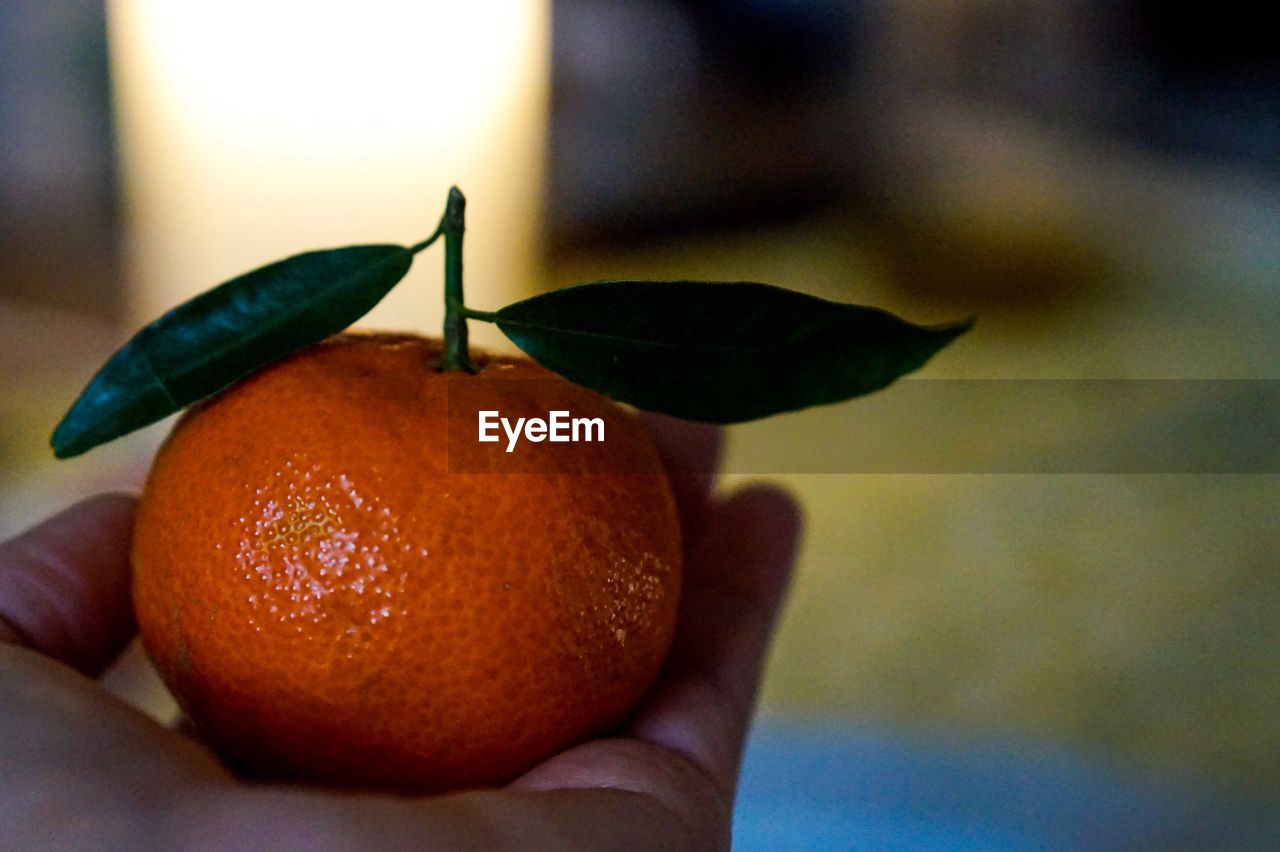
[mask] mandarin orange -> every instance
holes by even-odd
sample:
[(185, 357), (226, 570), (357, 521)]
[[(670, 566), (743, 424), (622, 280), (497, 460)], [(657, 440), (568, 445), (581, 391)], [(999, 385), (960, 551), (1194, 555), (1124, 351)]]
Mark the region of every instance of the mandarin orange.
[[(564, 747), (618, 725), (654, 680), (673, 639), (681, 576), (681, 535), (671, 489), (646, 431), (626, 411), (524, 359), (474, 353), (479, 373), (437, 372), (440, 343), (406, 335), (345, 335), (315, 345), (259, 371), (184, 415), (156, 456), (140, 503), (133, 542), (134, 602), (144, 644), (168, 686), (200, 732), (231, 764), (249, 775), (405, 791), (434, 791), (505, 782)], [(505, 443), (477, 445), (475, 399), (515, 412), (563, 410), (607, 419), (603, 443), (528, 444), (506, 455)], [(517, 473), (501, 465), (532, 449), (544, 454)]]

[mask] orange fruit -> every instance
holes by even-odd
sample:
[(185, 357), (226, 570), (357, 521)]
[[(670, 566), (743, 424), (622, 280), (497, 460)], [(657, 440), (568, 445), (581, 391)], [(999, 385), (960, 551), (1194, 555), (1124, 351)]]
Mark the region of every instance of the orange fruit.
[[(200, 732), (232, 765), (251, 775), (412, 792), (504, 783), (559, 750), (618, 725), (652, 683), (670, 647), (681, 579), (681, 536), (671, 489), (646, 431), (626, 411), (524, 359), (476, 354), (477, 375), (435, 370), (441, 344), (408, 335), (342, 335), (274, 363), (185, 414), (157, 454), (140, 501), (132, 548), (134, 601), (142, 639), (163, 678)], [(607, 420), (604, 442), (506, 445), (477, 443), (476, 398), (503, 413), (566, 410)], [(500, 466), (535, 449), (546, 459), (511, 473)]]

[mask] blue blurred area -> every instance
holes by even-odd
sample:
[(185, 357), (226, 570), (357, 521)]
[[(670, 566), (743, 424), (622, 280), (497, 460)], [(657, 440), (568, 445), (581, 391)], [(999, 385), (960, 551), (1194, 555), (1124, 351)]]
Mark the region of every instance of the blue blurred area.
[(1161, 779), (1083, 752), (1012, 740), (958, 740), (861, 728), (789, 724), (767, 719), (756, 725), (748, 748), (735, 812), (734, 847), (740, 850), (811, 850), (1241, 849), (1280, 849), (1280, 817), (1261, 803), (1194, 779)]

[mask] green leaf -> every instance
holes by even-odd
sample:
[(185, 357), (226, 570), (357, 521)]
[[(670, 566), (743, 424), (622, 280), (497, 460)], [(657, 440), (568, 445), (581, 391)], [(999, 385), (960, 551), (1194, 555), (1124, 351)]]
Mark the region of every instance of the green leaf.
[(540, 295), (489, 314), (473, 312), (474, 317), (493, 321), (519, 347), (545, 367), (616, 400), (687, 419), (721, 423), (739, 422), (819, 404), (832, 403), (878, 390), (915, 369), (970, 327), (970, 322), (930, 328), (913, 325), (879, 309), (836, 303), (767, 285), (751, 283), (666, 282), (619, 281), (580, 285)]
[(102, 367), (54, 430), (51, 443), (58, 458), (69, 457), (159, 420), (226, 387), (263, 366), (341, 330), (368, 312), (406, 273), (412, 264), (413, 250), (397, 245), (365, 245), (304, 253), (264, 266), (220, 285), (175, 308), (141, 330)]

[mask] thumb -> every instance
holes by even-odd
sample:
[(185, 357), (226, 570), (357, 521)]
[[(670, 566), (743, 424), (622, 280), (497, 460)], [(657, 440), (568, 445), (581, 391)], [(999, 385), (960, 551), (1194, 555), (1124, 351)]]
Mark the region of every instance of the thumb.
[(87, 499), (0, 546), (0, 642), (19, 644), (59, 660), (92, 677), (100, 673), (123, 649), (135, 631), (129, 591), (129, 553), (135, 498), (114, 493)]

